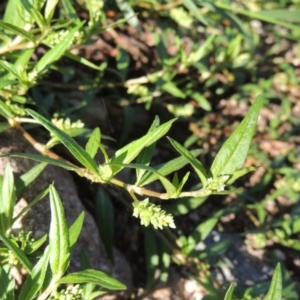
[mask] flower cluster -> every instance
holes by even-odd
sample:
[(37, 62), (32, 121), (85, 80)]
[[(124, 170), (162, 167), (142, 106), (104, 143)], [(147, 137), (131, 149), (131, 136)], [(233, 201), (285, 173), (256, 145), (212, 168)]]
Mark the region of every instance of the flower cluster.
[(52, 121), (53, 124), (60, 129), (64, 131), (65, 131), (72, 128), (82, 128), (84, 127), (84, 123), (80, 120), (76, 120), (78, 121), (72, 123), (70, 119), (71, 118), (62, 119), (64, 118), (57, 119), (59, 118), (53, 118)]
[[(50, 46), (54, 46), (62, 42), (67, 35), (69, 34), (70, 30), (68, 29), (63, 29), (58, 31), (52, 32), (45, 38), (45, 42), (49, 44)], [(79, 31), (74, 34), (71, 44), (73, 45), (78, 43), (83, 39), (84, 33), (81, 31)]]
[(82, 290), (79, 285), (71, 285), (66, 288), (58, 292), (57, 290), (54, 294), (51, 295), (49, 299), (54, 300), (69, 300), (82, 299)]
[(151, 223), (154, 227), (155, 229), (159, 228), (161, 229), (165, 226), (171, 227), (172, 228), (176, 228), (173, 218), (174, 217), (170, 214), (165, 214), (167, 213), (163, 210), (159, 207), (161, 206), (150, 203), (148, 198), (143, 201), (137, 202), (135, 202), (132, 204), (134, 208), (133, 216), (137, 218), (139, 217), (141, 220), (141, 225), (147, 226)]
[(229, 175), (223, 175), (216, 178), (208, 178), (207, 180), (207, 184), (206, 189), (213, 191), (217, 191), (219, 192), (224, 191), (226, 184), (226, 183), (230, 177)]

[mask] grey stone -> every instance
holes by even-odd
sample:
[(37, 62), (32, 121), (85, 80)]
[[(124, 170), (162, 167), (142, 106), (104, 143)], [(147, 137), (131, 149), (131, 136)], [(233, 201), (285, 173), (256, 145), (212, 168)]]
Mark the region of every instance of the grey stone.
[[(118, 279), (130, 288), (132, 285), (132, 276), (130, 267), (124, 256), (116, 249), (114, 249), (115, 261), (115, 265), (113, 265), (106, 255), (104, 246), (100, 239), (96, 223), (90, 214), (84, 207), (79, 198), (77, 192), (73, 179), (69, 172), (56, 166), (48, 165), (40, 175), (27, 187), (26, 187), (14, 209), (15, 216), (24, 207), (51, 184), (54, 184), (62, 201), (65, 211), (66, 218), (69, 226), (71, 225), (82, 211), (85, 211), (85, 218), (83, 228), (77, 243), (68, 272), (73, 271), (78, 271), (80, 268), (80, 252), (85, 251), (93, 269), (101, 270), (109, 274)], [(50, 220), (51, 216), (49, 201), (48, 196), (42, 200), (27, 211), (12, 227), (16, 231), (22, 229), (26, 231), (32, 231), (35, 238), (39, 238), (49, 231)], [(29, 153), (37, 153), (30, 144), (26, 141), (18, 130), (14, 129), (10, 129), (0, 134), (0, 153), (16, 152)], [(15, 177), (22, 175), (34, 166), (36, 162), (25, 158), (5, 157), (0, 159), (0, 173), (3, 174), (7, 162), (9, 162), (13, 170)]]

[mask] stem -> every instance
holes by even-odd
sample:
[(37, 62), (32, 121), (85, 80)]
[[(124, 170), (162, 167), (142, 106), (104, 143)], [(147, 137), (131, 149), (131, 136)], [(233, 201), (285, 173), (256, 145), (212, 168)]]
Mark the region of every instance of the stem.
[[(154, 191), (141, 187), (129, 184), (115, 178), (111, 178), (109, 182), (117, 186), (121, 187), (129, 192), (134, 201), (138, 201), (135, 194), (143, 196), (153, 197), (158, 198), (162, 200), (166, 200), (187, 197), (205, 197), (213, 193), (212, 191), (205, 188), (194, 191), (190, 191), (182, 192), (178, 195), (170, 195), (167, 193), (161, 193)], [(25, 139), (39, 152), (43, 155), (47, 156), (53, 159), (59, 160), (63, 159), (61, 157), (50, 150), (42, 144), (36, 141), (20, 124), (16, 119), (10, 119), (9, 122), (11, 125), (21, 131)], [(77, 173), (79, 176), (84, 177), (94, 182), (101, 183), (101, 184), (105, 183), (102, 178), (98, 175), (90, 172), (89, 170), (80, 168), (71, 162), (67, 161), (70, 164), (78, 168), (79, 171)]]

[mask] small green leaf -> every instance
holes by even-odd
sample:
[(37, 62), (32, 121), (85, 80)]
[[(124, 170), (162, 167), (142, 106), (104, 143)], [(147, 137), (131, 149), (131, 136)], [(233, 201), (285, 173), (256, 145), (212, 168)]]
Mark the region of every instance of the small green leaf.
[(186, 98), (186, 96), (182, 91), (182, 90), (177, 87), (173, 82), (169, 81), (161, 85), (161, 89), (169, 93), (175, 97), (182, 98)]
[(41, 193), (32, 201), (19, 212), (18, 215), (13, 218), (13, 223), (21, 216), (27, 211), (34, 205), (39, 201), (45, 197), (48, 193), (49, 192), (48, 188)]
[(183, 156), (187, 159), (192, 166), (199, 177), (204, 187), (206, 184), (206, 177), (207, 177), (205, 168), (203, 166), (200, 161), (199, 161), (185, 148), (184, 147), (174, 140), (172, 138), (168, 137), (173, 147)]
[(221, 175), (229, 175), (238, 170), (242, 167), (247, 155), (248, 150), (250, 146), (256, 127), (256, 125), (263, 100), (262, 96), (258, 96), (256, 100), (248, 112), (246, 116), (240, 124), (223, 145), (216, 156), (211, 167), (210, 171), (213, 178), (217, 178)]
[(103, 242), (108, 256), (113, 262), (113, 250), (114, 216), (114, 210), (112, 202), (107, 192), (102, 188), (98, 187), (95, 201), (96, 211), (96, 222), (97, 222), (101, 237), (101, 239)]
[(0, 233), (0, 238), (4, 243), (12, 252), (15, 256), (20, 262), (27, 270), (30, 273), (32, 269), (32, 264), (25, 254), (23, 250), (22, 250), (12, 241), (8, 238), (1, 232)]
[(49, 188), (50, 194), (51, 220), (49, 233), (50, 261), (50, 265), (52, 272), (56, 278), (60, 278), (65, 272), (69, 264), (70, 260), (69, 230), (67, 224), (62, 203), (56, 190), (52, 184)]
[(45, 73), (50, 67), (52, 63), (59, 59), (65, 52), (67, 50), (70, 48), (71, 44), (73, 38), (75, 33), (78, 32), (79, 28), (83, 25), (81, 23), (74, 28), (72, 29), (68, 35), (64, 38), (62, 42), (58, 44), (47, 52), (41, 59), (39, 59), (32, 72), (35, 72), (40, 75)]
[(176, 190), (173, 184), (166, 178), (160, 174), (156, 170), (151, 167), (145, 166), (146, 165), (134, 164), (111, 164), (111, 166), (122, 166), (122, 168), (138, 168), (142, 169), (155, 173), (157, 177), (161, 182), (166, 190), (169, 197), (174, 197), (176, 193)]
[(256, 170), (258, 168), (250, 166), (252, 167), (249, 167), (233, 172), (232, 176), (230, 177), (226, 183), (226, 185), (230, 185), (234, 183), (237, 179), (249, 173), (250, 172), (252, 172)]
[(234, 288), (234, 284), (232, 283), (229, 287), (225, 295), (224, 300), (232, 300)]
[(99, 146), (101, 139), (101, 135), (100, 130), (99, 128), (95, 128), (90, 136), (86, 145), (86, 150), (89, 155), (93, 158), (94, 158), (99, 148)]
[(176, 188), (176, 193), (178, 196), (181, 192), (189, 176), (190, 172), (187, 172), (185, 176), (184, 176), (182, 180), (178, 185)]
[(29, 109), (25, 110), (35, 119), (39, 121), (42, 125), (54, 135), (58, 138), (59, 138), (62, 143), (73, 155), (76, 159), (80, 162), (88, 169), (92, 171), (97, 174), (98, 172), (98, 168), (96, 163), (92, 158), (76, 141), (66, 134), (61, 130), (55, 126), (45, 118), (40, 115), (34, 111)]
[(77, 284), (84, 283), (93, 283), (101, 286), (108, 289), (115, 290), (122, 290), (126, 289), (126, 286), (115, 279), (100, 271), (90, 269), (86, 269), (86, 270), (79, 272), (72, 273), (58, 280), (57, 283), (62, 283), (60, 284), (69, 283)]
[[(153, 168), (162, 176), (165, 176), (170, 174), (171, 173), (180, 169), (185, 166), (188, 162), (188, 161), (185, 157), (181, 156), (179, 157), (174, 159), (164, 164), (158, 166)], [(152, 173), (148, 172), (140, 179), (139, 186), (143, 186), (148, 184), (158, 179), (156, 173)], [(195, 157), (199, 155), (202, 151), (203, 150), (197, 149), (190, 151), (190, 153)]]
[(28, 171), (15, 180), (16, 194), (17, 198), (19, 196), (25, 187), (26, 187), (38, 177), (45, 168), (47, 165), (47, 163), (41, 163), (34, 166)]
[(59, 160), (53, 159), (47, 156), (37, 155), (39, 154), (21, 153), (4, 153), (6, 154), (1, 154), (0, 157), (8, 157), (6, 156), (13, 157), (19, 157), (26, 158), (43, 163), (45, 163), (55, 165), (63, 168), (67, 170), (78, 172), (79, 170), (79, 168), (61, 159), (62, 160)]
[(10, 79), (14, 79), (16, 78), (20, 80), (21, 82), (21, 79), (17, 70), (14, 65), (8, 62), (9, 61), (0, 60), (0, 66), (2, 66), (8, 73), (9, 71), (9, 75), (8, 78)]
[[(137, 157), (137, 161), (136, 159), (137, 164), (141, 164), (149, 166), (151, 160), (156, 144), (157, 143), (153, 143), (142, 150)], [(138, 185), (142, 177), (145, 173), (147, 171), (140, 169), (136, 169), (136, 177), (137, 177), (136, 181), (136, 185)], [(152, 131), (160, 125), (160, 121), (158, 116), (156, 116), (148, 132), (150, 132)]]
[[(154, 143), (168, 132), (172, 124), (176, 119), (173, 119), (163, 124), (156, 128), (152, 131), (147, 133), (146, 135), (141, 138), (130, 143), (125, 146), (117, 151), (114, 156), (110, 160), (110, 164), (127, 164), (137, 157), (137, 156), (142, 150), (144, 148)], [(114, 175), (119, 172), (123, 168), (120, 166), (114, 166), (112, 169)]]
[(26, 247), (25, 252), (26, 255), (30, 254), (34, 252), (40, 248), (45, 242), (47, 239), (48, 235), (46, 234), (44, 234), (41, 238), (35, 241), (31, 244)]
[(27, 31), (23, 30), (22, 28), (18, 27), (6, 22), (4, 22), (0, 20), (0, 27), (5, 30), (9, 31), (13, 33), (21, 36), (31, 41), (35, 42), (36, 40), (35, 36), (31, 34)]
[(48, 265), (49, 255), (50, 251), (48, 246), (44, 251), (43, 255), (37, 263), (30, 274), (27, 277), (25, 283), (23, 284), (18, 297), (18, 300), (31, 300), (41, 289), (43, 285)]
[(12, 222), (13, 209), (15, 205), (16, 199), (16, 195), (15, 190), (13, 173), (9, 163), (7, 163), (6, 166), (3, 178), (1, 194), (0, 199), (0, 231), (4, 233), (9, 229), (11, 228)]
[(264, 300), (282, 300), (282, 278), (281, 267), (279, 263), (278, 263), (273, 274), (271, 284), (269, 288), (268, 292), (265, 297)]

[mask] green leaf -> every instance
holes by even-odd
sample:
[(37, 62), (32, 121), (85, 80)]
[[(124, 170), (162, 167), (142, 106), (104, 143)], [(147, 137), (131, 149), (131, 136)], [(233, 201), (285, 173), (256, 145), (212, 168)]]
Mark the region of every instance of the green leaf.
[(41, 193), (32, 201), (19, 212), (18, 215), (13, 218), (13, 222), (14, 222), (27, 211), (34, 205), (39, 201), (45, 197), (48, 193), (49, 192), (48, 188)]
[(182, 198), (172, 202), (168, 207), (167, 209), (167, 213), (169, 213), (174, 216), (183, 215), (187, 214), (201, 205), (206, 201), (207, 197), (191, 197), (189, 198)]
[(70, 227), (69, 230), (69, 240), (71, 251), (72, 253), (72, 247), (73, 249), (75, 245), (81, 232), (84, 221), (85, 216), (85, 212), (84, 211), (80, 213), (80, 214)]
[(229, 287), (225, 295), (224, 300), (232, 300), (234, 288), (234, 284), (232, 283)]
[(0, 265), (0, 299), (9, 300), (13, 300), (15, 299), (14, 294), (14, 287), (15, 283), (13, 279), (12, 281), (11, 279), (6, 271), (5, 267), (3, 265)]
[(126, 286), (115, 279), (100, 271), (90, 269), (86, 269), (86, 270), (79, 272), (75, 272), (68, 275), (58, 280), (57, 283), (62, 283), (60, 284), (69, 283), (77, 284), (84, 283), (93, 283), (101, 286), (107, 289), (116, 290), (122, 290), (126, 289)]
[(226, 183), (226, 185), (230, 185), (234, 183), (237, 179), (247, 174), (256, 170), (258, 170), (256, 169), (258, 168), (250, 166), (252, 167), (248, 167), (234, 172), (231, 177), (230, 177)]
[(47, 3), (46, 4), (44, 12), (45, 18), (48, 24), (50, 25), (53, 15), (53, 14), (58, 3), (58, 0), (49, 0), (45, 2)]
[(206, 177), (207, 177), (205, 168), (203, 166), (200, 161), (199, 161), (185, 148), (184, 147), (174, 140), (172, 138), (168, 137), (173, 147), (183, 156), (187, 159), (192, 166), (199, 177), (204, 187), (206, 184)]
[[(185, 157), (181, 156), (179, 157), (174, 159), (164, 164), (158, 166), (153, 168), (162, 176), (165, 176), (170, 174), (171, 173), (180, 169), (185, 166), (188, 162), (188, 161)], [(139, 186), (144, 186), (158, 179), (156, 173), (152, 173), (147, 172), (141, 179), (139, 183)], [(199, 155), (202, 151), (203, 150), (197, 149), (190, 151), (190, 153), (195, 157)]]
[(176, 193), (178, 196), (181, 192), (189, 176), (190, 172), (187, 172), (185, 176), (184, 176), (182, 180), (178, 185), (179, 186), (175, 186), (176, 188)]
[(102, 64), (99, 66), (89, 61), (83, 57), (78, 56), (68, 51), (66, 51), (65, 54), (65, 56), (70, 58), (71, 59), (84, 65), (93, 69), (103, 72), (103, 66), (106, 64)]
[(113, 246), (114, 224), (114, 210), (112, 202), (107, 192), (102, 188), (98, 187), (95, 201), (96, 211), (96, 219), (101, 237), (101, 239), (103, 242), (108, 256), (113, 262)]
[(278, 263), (273, 274), (271, 284), (269, 288), (268, 292), (265, 297), (264, 300), (282, 300), (282, 278), (281, 267), (279, 263)]
[(42, 31), (46, 29), (47, 25), (41, 13), (27, 0), (21, 0), (22, 4), (26, 11), (30, 16), (38, 25), (39, 27)]
[(45, 168), (47, 165), (47, 163), (41, 163), (34, 166), (28, 171), (15, 180), (16, 194), (17, 198), (19, 196), (25, 187), (26, 187), (38, 177)]
[(14, 255), (27, 270), (30, 273), (32, 269), (32, 264), (25, 254), (23, 250), (22, 250), (12, 241), (8, 238), (6, 237), (4, 233), (0, 232), (0, 237), (6, 246), (11, 250)]
[(8, 62), (9, 61), (0, 60), (0, 66), (2, 66), (9, 74), (8, 78), (10, 79), (14, 79), (16, 78), (20, 80), (21, 82), (21, 79), (17, 70), (14, 65)]
[[(147, 133), (146, 135), (139, 139), (134, 141), (129, 144), (118, 150), (115, 154), (110, 160), (110, 164), (127, 164), (131, 162), (142, 150), (144, 148), (154, 143), (168, 132), (172, 124), (176, 119), (173, 119), (163, 124), (156, 128), (152, 131)], [(123, 168), (120, 166), (113, 166), (112, 169), (114, 175), (119, 172)]]
[(58, 138), (59, 138), (62, 143), (73, 155), (76, 159), (80, 162), (88, 169), (92, 171), (97, 174), (98, 172), (98, 168), (96, 163), (92, 158), (76, 141), (66, 134), (61, 130), (55, 126), (45, 118), (40, 115), (34, 111), (29, 109), (25, 110), (35, 119), (39, 121), (42, 125), (54, 135)]
[(199, 10), (199, 9), (196, 5), (193, 0), (183, 0), (182, 3), (190, 12), (191, 14), (195, 15), (196, 18), (205, 25), (208, 26), (208, 24), (206, 20), (202, 15)]
[(56, 190), (52, 184), (49, 188), (50, 194), (51, 220), (49, 233), (50, 261), (50, 265), (52, 272), (56, 278), (60, 278), (65, 272), (69, 264), (70, 260), (69, 230), (67, 224), (62, 203)]
[(39, 154), (21, 153), (4, 153), (6, 154), (1, 154), (0, 157), (8, 157), (6, 156), (13, 157), (19, 157), (26, 158), (43, 163), (45, 163), (55, 165), (63, 168), (67, 170), (78, 172), (79, 170), (79, 168), (61, 159), (59, 160), (53, 159), (47, 156), (37, 155)]
[(94, 158), (99, 148), (99, 146), (101, 139), (101, 135), (100, 130), (99, 128), (95, 128), (92, 133), (88, 140), (87, 144), (86, 145), (86, 150), (89, 155), (93, 158)]
[(69, 0), (62, 0), (62, 3), (65, 11), (69, 19), (73, 20), (76, 23), (74, 24), (79, 24), (80, 22), (80, 20), (78, 16), (74, 7), (73, 6), (71, 1)]
[(23, 284), (18, 297), (18, 300), (31, 300), (41, 289), (43, 285), (45, 278), (46, 271), (47, 271), (49, 256), (50, 251), (48, 246), (44, 251), (43, 255), (37, 263), (30, 274), (27, 277), (25, 283)]
[(0, 101), (0, 114), (6, 118), (14, 118), (14, 115), (9, 107), (1, 100)]
[(50, 68), (51, 64), (59, 59), (65, 52), (65, 51), (69, 49), (75, 33), (78, 32), (79, 28), (83, 25), (81, 23), (74, 28), (72, 29), (68, 35), (64, 38), (62, 42), (58, 44), (50, 50), (40, 59), (38, 61), (33, 70), (33, 72), (35, 72), (40, 75), (44, 73)]
[[(149, 166), (151, 159), (153, 155), (156, 144), (157, 143), (154, 143), (146, 147), (141, 151), (137, 157), (137, 161), (136, 159), (137, 164), (141, 164)], [(136, 169), (136, 185), (139, 185), (139, 182), (146, 171), (141, 169)], [(160, 125), (160, 121), (158, 116), (156, 116), (148, 132), (150, 132), (152, 131)]]
[(210, 172), (214, 179), (222, 175), (228, 175), (238, 170), (242, 167), (247, 155), (248, 150), (250, 146), (256, 127), (256, 125), (263, 100), (262, 96), (258, 96), (256, 100), (252, 106), (249, 110), (246, 116), (236, 129), (226, 141), (221, 148), (215, 158), (211, 167)]
[(9, 31), (17, 35), (19, 35), (31, 41), (35, 42), (36, 40), (35, 36), (19, 27), (18, 27), (6, 22), (4, 22), (0, 20), (0, 28), (4, 29), (5, 30)]
[(44, 234), (41, 238), (35, 241), (31, 244), (27, 246), (26, 246), (25, 250), (25, 254), (27, 255), (33, 253), (37, 250), (44, 244), (47, 239), (48, 235), (46, 234)]
[(182, 98), (186, 98), (186, 97), (185, 93), (181, 92), (183, 91), (177, 87), (173, 82), (169, 81), (161, 85), (161, 89), (169, 93), (175, 97)]
[(199, 224), (188, 238), (189, 243), (188, 244), (188, 248), (184, 249), (183, 249), (185, 254), (189, 254), (190, 252), (194, 250), (195, 247), (199, 242), (204, 240), (210, 233), (216, 225), (218, 223), (220, 216), (224, 213), (224, 209), (218, 211), (211, 216), (206, 220)]
[(16, 199), (16, 195), (15, 190), (13, 173), (11, 167), (9, 163), (7, 163), (6, 166), (3, 178), (1, 194), (0, 203), (0, 231), (4, 233), (11, 228), (12, 222), (13, 209), (15, 205)]
[(166, 190), (169, 197), (174, 197), (176, 194), (176, 190), (173, 184), (166, 178), (160, 174), (156, 170), (151, 167), (143, 165), (137, 164), (111, 164), (111, 167), (116, 166), (122, 166), (122, 168), (138, 168), (142, 169), (155, 173), (157, 177), (161, 182)]

